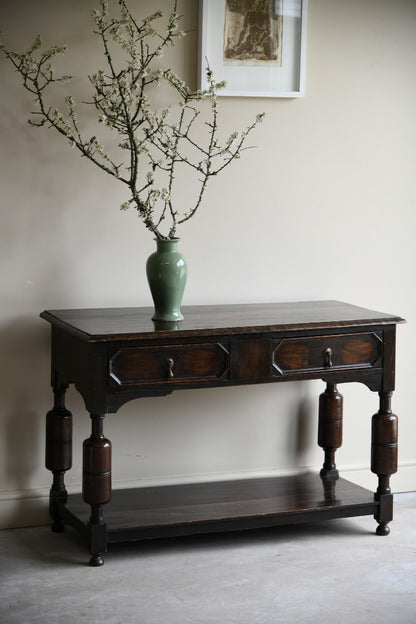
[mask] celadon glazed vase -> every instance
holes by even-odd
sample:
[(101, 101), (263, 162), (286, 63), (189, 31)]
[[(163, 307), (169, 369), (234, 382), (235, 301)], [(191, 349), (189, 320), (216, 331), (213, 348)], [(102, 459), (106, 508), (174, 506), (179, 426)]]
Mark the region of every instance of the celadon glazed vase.
[(180, 308), (186, 282), (187, 274), (187, 266), (186, 261), (182, 254), (177, 249), (179, 238), (174, 239), (156, 239), (157, 247), (156, 251), (149, 256), (146, 265), (146, 272), (148, 281), (154, 304), (155, 311), (152, 320), (159, 322), (172, 322), (179, 321), (183, 319)]

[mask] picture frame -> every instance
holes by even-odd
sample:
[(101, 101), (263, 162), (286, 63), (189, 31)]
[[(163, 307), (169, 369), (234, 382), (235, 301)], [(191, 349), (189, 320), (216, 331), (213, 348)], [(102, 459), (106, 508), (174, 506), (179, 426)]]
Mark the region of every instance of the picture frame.
[(307, 9), (308, 0), (276, 0), (272, 3), (262, 0), (199, 0), (199, 89), (206, 89), (208, 85), (206, 74), (208, 66), (212, 71), (216, 82), (226, 81), (226, 86), (218, 94), (222, 96), (291, 98), (304, 97), (306, 48)]

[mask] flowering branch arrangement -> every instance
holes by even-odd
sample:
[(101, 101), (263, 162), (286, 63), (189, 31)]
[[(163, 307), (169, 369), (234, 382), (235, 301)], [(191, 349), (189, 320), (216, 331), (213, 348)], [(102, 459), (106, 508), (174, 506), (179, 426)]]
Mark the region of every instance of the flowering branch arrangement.
[[(72, 96), (65, 97), (65, 113), (47, 103), (47, 93), (52, 84), (69, 81), (72, 76), (58, 76), (52, 63), (53, 59), (66, 51), (66, 47), (55, 46), (42, 52), (41, 37), (37, 36), (30, 48), (23, 53), (11, 52), (0, 40), (0, 48), (23, 79), (23, 85), (34, 97), (35, 110), (29, 124), (40, 127), (45, 126), (52, 128), (65, 137), (74, 148), (98, 167), (127, 186), (130, 198), (121, 205), (123, 211), (133, 206), (146, 227), (159, 239), (175, 238), (177, 227), (192, 217), (200, 207), (208, 181), (241, 155), (247, 136), (262, 120), (264, 115), (260, 114), (242, 131), (233, 133), (221, 142), (219, 135), (218, 93), (226, 84), (222, 82), (215, 82), (212, 71), (207, 69), (207, 89), (193, 91), (170, 69), (162, 69), (157, 66), (159, 58), (185, 34), (178, 30), (177, 0), (168, 19), (166, 29), (159, 33), (155, 25), (162, 16), (160, 10), (138, 23), (124, 0), (110, 0), (120, 5), (117, 15), (110, 16), (108, 0), (99, 0), (99, 7), (91, 12), (95, 25), (94, 33), (100, 38), (106, 65), (88, 78), (94, 90), (91, 99), (85, 103), (94, 106), (98, 115), (98, 122), (117, 134), (117, 147), (108, 150), (96, 136), (84, 137), (80, 129), (76, 104)], [(178, 177), (190, 172), (195, 175), (197, 184), (193, 199), (188, 206), (183, 207), (188, 198), (180, 197), (181, 210), (176, 206), (175, 187)], [(176, 93), (177, 104), (160, 109), (154, 103), (158, 94), (157, 89), (163, 82)]]

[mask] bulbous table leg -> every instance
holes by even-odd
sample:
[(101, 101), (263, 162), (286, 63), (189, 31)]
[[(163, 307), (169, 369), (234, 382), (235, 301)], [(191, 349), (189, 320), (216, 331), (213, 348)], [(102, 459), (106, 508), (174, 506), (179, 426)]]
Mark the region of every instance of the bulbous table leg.
[(388, 524), (393, 518), (393, 497), (390, 487), (390, 476), (397, 472), (398, 426), (398, 417), (391, 412), (391, 392), (380, 392), (380, 407), (379, 412), (372, 417), (372, 439), (371, 462), (371, 469), (373, 473), (377, 474), (379, 479), (378, 488), (375, 494), (375, 500), (379, 502), (379, 508), (378, 512), (374, 517), (379, 524), (376, 531), (377, 535), (387, 535), (391, 532)]
[(51, 527), (53, 531), (60, 532), (64, 530), (64, 525), (60, 516), (58, 508), (58, 504), (64, 504), (67, 500), (67, 491), (65, 487), (64, 478), (65, 472), (71, 468), (72, 464), (72, 414), (65, 407), (64, 402), (66, 385), (54, 391), (55, 400), (53, 409), (48, 412), (46, 418), (46, 451), (45, 462), (46, 468), (53, 473), (53, 483), (50, 490), (49, 505), (49, 511), (53, 522)]
[(111, 500), (111, 442), (103, 436), (103, 423), (104, 415), (91, 414), (92, 427), (91, 436), (83, 442), (83, 498), (91, 507), (91, 516), (88, 524), (89, 544), (91, 556), (89, 564), (94, 567), (103, 565), (104, 561), (102, 555), (107, 549), (107, 538), (106, 525), (103, 518), (103, 505)]
[(320, 473), (321, 477), (330, 478), (338, 478), (338, 472), (335, 461), (335, 452), (342, 444), (342, 428), (343, 406), (343, 396), (338, 392), (336, 384), (328, 383), (324, 392), (319, 396), (319, 411), (318, 442), (319, 446), (324, 449), (325, 457), (323, 467)]

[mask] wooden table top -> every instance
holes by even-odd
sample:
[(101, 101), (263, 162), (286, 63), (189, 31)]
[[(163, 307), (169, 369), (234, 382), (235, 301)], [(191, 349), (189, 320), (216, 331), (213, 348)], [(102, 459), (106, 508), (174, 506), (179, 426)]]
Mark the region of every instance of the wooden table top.
[(181, 336), (196, 332), (202, 335), (212, 335), (226, 331), (233, 333), (242, 333), (264, 331), (280, 331), (296, 329), (354, 326), (394, 324), (405, 322), (400, 317), (337, 301), (321, 301), (214, 305), (182, 306), (184, 320), (174, 324), (166, 323), (157, 324), (151, 320), (153, 308), (138, 308), (130, 307), (120, 308), (45, 310), (40, 316), (52, 324), (91, 341), (97, 341), (113, 339), (150, 338), (169, 332), (176, 336)]

